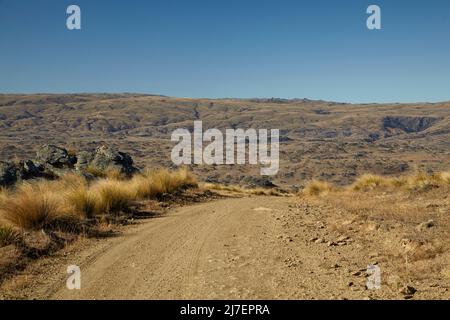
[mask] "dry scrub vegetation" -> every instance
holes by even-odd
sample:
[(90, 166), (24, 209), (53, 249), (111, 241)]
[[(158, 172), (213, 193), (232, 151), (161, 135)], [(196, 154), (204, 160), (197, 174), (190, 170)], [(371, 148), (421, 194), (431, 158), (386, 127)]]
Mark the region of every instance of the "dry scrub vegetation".
[(236, 185), (224, 185), (212, 183), (204, 183), (201, 187), (207, 190), (212, 190), (228, 192), (249, 195), (272, 196), (286, 196), (291, 195), (288, 193), (280, 189), (266, 188), (246, 188)]
[(314, 180), (310, 181), (301, 192), (302, 194), (312, 196), (321, 196), (329, 194), (330, 192), (359, 191), (365, 192), (374, 190), (397, 191), (426, 191), (441, 187), (450, 186), (450, 172), (442, 172), (430, 174), (420, 172), (415, 174), (398, 177), (389, 177), (371, 174), (365, 174), (358, 178), (354, 183), (349, 186), (339, 188), (334, 185), (324, 181)]
[[(25, 267), (29, 261), (53, 253), (80, 237), (103, 237), (113, 234), (113, 224), (122, 223), (128, 223), (129, 218), (147, 215), (140, 209), (148, 205), (160, 212), (162, 211), (157, 203), (175, 193), (198, 185), (195, 178), (185, 167), (175, 171), (169, 171), (164, 169), (154, 170), (147, 170), (132, 177), (126, 177), (116, 170), (110, 170), (106, 172), (97, 174), (95, 179), (87, 180), (84, 175), (76, 173), (68, 173), (56, 180), (38, 180), (19, 183), (10, 189), (0, 188), (0, 283), (9, 275)], [(158, 201), (141, 202), (146, 199)]]
[(384, 273), (383, 278), (394, 292), (399, 292), (397, 287), (403, 284), (416, 284), (421, 287), (440, 288), (446, 289), (450, 284), (450, 211), (450, 171), (432, 174), (418, 173), (396, 178), (367, 174), (362, 176), (349, 186), (339, 187), (323, 182), (313, 181), (304, 188), (300, 195), (307, 202), (330, 208), (328, 214), (322, 213), (321, 219), (325, 221), (338, 233), (349, 237), (364, 245), (364, 249), (372, 259), (380, 263)]
[(54, 181), (41, 180), (21, 183), (10, 190), (0, 188), (0, 243), (9, 242), (10, 234), (9, 230), (52, 230), (56, 224), (61, 226), (61, 222), (77, 224), (99, 217), (115, 215), (129, 211), (136, 200), (153, 199), (167, 193), (171, 193), (184, 188), (198, 186), (195, 178), (187, 169), (183, 168), (173, 172), (164, 169), (158, 170), (147, 170), (128, 179), (117, 173), (112, 171), (97, 180), (89, 181), (82, 175), (74, 173), (69, 173)]

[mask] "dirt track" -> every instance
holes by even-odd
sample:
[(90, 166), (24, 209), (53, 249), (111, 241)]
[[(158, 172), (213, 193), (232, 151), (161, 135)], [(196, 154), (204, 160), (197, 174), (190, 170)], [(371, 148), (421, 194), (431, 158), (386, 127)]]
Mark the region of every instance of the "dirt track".
[[(295, 197), (253, 197), (225, 199), (176, 209), (163, 216), (147, 220), (133, 227), (127, 228), (123, 235), (113, 238), (89, 242), (87, 247), (44, 260), (25, 276), (27, 280), (20, 290), (20, 280), (16, 280), (12, 290), (15, 298), (60, 299), (355, 299), (386, 298), (403, 299), (396, 286), (388, 283), (398, 270), (387, 259), (373, 254), (385, 235), (376, 233), (372, 236), (357, 228), (348, 228), (352, 238), (330, 245), (333, 240), (347, 238), (332, 227), (333, 222), (340, 223), (335, 208), (324, 205), (313, 205)], [(434, 284), (430, 280), (416, 286), (419, 290), (413, 298), (448, 298), (448, 288)], [(370, 263), (378, 263), (383, 272), (381, 290), (367, 290), (365, 270)], [(67, 267), (70, 263), (81, 267), (81, 290), (68, 290), (65, 285)], [(29, 274), (34, 274), (30, 281)]]
[(169, 215), (149, 221), (133, 234), (120, 241), (82, 269), (82, 291), (70, 291), (63, 287), (53, 294), (50, 298), (114, 299), (118, 298), (129, 299), (212, 298), (269, 298), (283, 295), (286, 289), (280, 280), (284, 277), (283, 256), (278, 247), (276, 235), (280, 233), (280, 228), (272, 210), (260, 206), (276, 207), (279, 202), (272, 198), (257, 204), (249, 199), (232, 199), (193, 206), (179, 209)]

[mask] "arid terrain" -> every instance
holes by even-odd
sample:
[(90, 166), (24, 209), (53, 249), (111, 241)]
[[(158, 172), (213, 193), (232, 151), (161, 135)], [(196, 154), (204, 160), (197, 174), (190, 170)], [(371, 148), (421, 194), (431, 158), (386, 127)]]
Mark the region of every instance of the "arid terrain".
[[(179, 128), (192, 129), (194, 120), (202, 120), (204, 128), (217, 128), (221, 130), (229, 128), (280, 129), (281, 136), (280, 155), (280, 169), (277, 176), (271, 178), (275, 184), (285, 187), (300, 187), (313, 177), (343, 185), (351, 182), (362, 173), (397, 175), (412, 171), (442, 171), (450, 169), (450, 103), (422, 104), (348, 104), (309, 100), (257, 99), (250, 100), (228, 99), (219, 100), (171, 98), (160, 96), (124, 94), (118, 95), (104, 94), (74, 95), (0, 95), (0, 160), (32, 158), (40, 145), (50, 143), (76, 150), (93, 149), (103, 142), (129, 153), (140, 167), (148, 166), (173, 167), (169, 154), (176, 143), (170, 141), (172, 131)], [(254, 186), (262, 183), (258, 166), (233, 165), (215, 166), (191, 166), (197, 176), (204, 181), (247, 185)]]
[[(447, 189), (436, 192), (408, 195), (400, 193), (370, 192), (357, 195), (350, 193), (320, 197), (277, 197), (230, 195), (226, 198), (172, 209), (168, 214), (129, 226), (120, 236), (101, 240), (83, 240), (60, 251), (52, 257), (40, 260), (3, 285), (2, 298), (39, 299), (450, 299), (450, 288), (449, 221), (450, 204)], [(72, 264), (80, 265), (82, 272), (82, 290), (67, 290), (66, 285), (66, 267)], [(381, 287), (375, 291), (367, 288), (367, 265), (378, 265), (381, 271)], [(431, 226), (423, 224), (432, 218), (435, 224)]]
[[(450, 103), (420, 104), (346, 104), (321, 101), (270, 99), (186, 99), (134, 94), (78, 94), (74, 95), (0, 95), (0, 162), (5, 182), (15, 170), (30, 181), (18, 181), (0, 190), (0, 299), (450, 299)], [(209, 166), (193, 165), (188, 168), (175, 168), (169, 156), (175, 143), (170, 141), (171, 132), (179, 128), (192, 129), (194, 120), (202, 120), (205, 128), (281, 129), (280, 172), (272, 178), (260, 177), (258, 166), (240, 165)], [(66, 286), (67, 268), (70, 264), (81, 267), (81, 290), (68, 290)], [(370, 288), (368, 266), (379, 268), (381, 275), (380, 288)], [(39, 170), (33, 167), (27, 158), (42, 166)], [(270, 179), (278, 188), (268, 184)]]

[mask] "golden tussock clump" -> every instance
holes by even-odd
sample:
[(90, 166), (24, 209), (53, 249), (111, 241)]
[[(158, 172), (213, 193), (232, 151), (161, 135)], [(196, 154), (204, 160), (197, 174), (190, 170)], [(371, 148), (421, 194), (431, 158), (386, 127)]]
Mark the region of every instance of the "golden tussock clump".
[(135, 193), (128, 187), (128, 183), (125, 183), (117, 180), (109, 179), (105, 179), (97, 182), (92, 186), (90, 190), (97, 196), (95, 198), (97, 201), (96, 207), (99, 209), (99, 212), (107, 214), (116, 214), (122, 211), (126, 211), (131, 205)]
[(322, 196), (327, 194), (335, 190), (335, 187), (331, 184), (327, 182), (316, 180), (311, 180), (313, 181), (309, 182), (303, 190), (303, 194), (311, 196)]
[(390, 185), (391, 185), (391, 179), (377, 175), (371, 174), (364, 174), (355, 181), (351, 186), (352, 190), (359, 191), (370, 190), (381, 187), (386, 187)]
[(137, 198), (149, 198), (156, 197), (165, 193), (171, 193), (181, 188), (192, 187), (197, 187), (198, 185), (196, 178), (185, 168), (181, 168), (174, 172), (164, 169), (160, 169), (156, 170), (146, 169), (142, 175), (135, 176), (130, 182), (132, 190), (135, 190)]
[(8, 198), (9, 192), (6, 188), (2, 187), (0, 187), (0, 208), (3, 202), (4, 201)]
[(88, 182), (85, 177), (79, 174), (69, 173), (54, 181), (41, 180), (30, 183), (25, 182), (17, 185), (13, 190), (0, 189), (0, 220), (23, 229), (40, 229), (50, 225), (56, 219), (60, 218), (91, 219), (98, 215), (107, 214), (117, 214), (128, 211), (133, 204), (133, 201), (157, 197), (165, 193), (172, 193), (180, 189), (197, 186), (197, 180), (185, 167), (175, 171), (163, 170), (147, 170), (142, 174), (138, 174), (130, 179), (125, 179), (120, 175), (112, 174), (107, 178), (101, 178), (92, 182)]
[(0, 213), (3, 219), (12, 224), (24, 229), (41, 229), (49, 222), (57, 217), (60, 210), (61, 199), (53, 190), (48, 187), (48, 184), (40, 183), (24, 183), (18, 187), (16, 191), (5, 200), (4, 199)]
[(369, 192), (373, 190), (380, 190), (384, 189), (392, 191), (426, 191), (435, 188), (450, 186), (450, 172), (444, 172), (429, 174), (419, 172), (419, 173), (397, 177), (389, 177), (371, 174), (365, 174), (355, 180), (356, 181), (349, 186), (340, 188), (326, 182), (314, 180), (307, 184), (302, 192), (304, 194), (314, 196), (324, 195), (324, 194), (335, 191), (342, 191), (346, 190), (352, 192)]
[(89, 166), (85, 169), (84, 169), (86, 173), (88, 173), (97, 178), (105, 178), (119, 180), (124, 180), (128, 177), (119, 169), (114, 167), (108, 167), (105, 169), (100, 169), (96, 167), (90, 166)]
[(0, 247), (9, 245), (17, 241), (19, 237), (18, 232), (11, 227), (12, 226), (0, 225)]

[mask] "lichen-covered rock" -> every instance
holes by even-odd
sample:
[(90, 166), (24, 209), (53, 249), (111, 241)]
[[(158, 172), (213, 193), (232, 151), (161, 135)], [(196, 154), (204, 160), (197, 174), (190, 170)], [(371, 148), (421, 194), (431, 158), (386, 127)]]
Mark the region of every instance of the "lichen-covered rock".
[(20, 177), (20, 179), (29, 179), (33, 178), (38, 177), (40, 176), (43, 170), (43, 167), (35, 164), (32, 160), (24, 160), (26, 161), (22, 161), (18, 164), (17, 169), (18, 177)]
[(133, 161), (132, 157), (128, 154), (120, 151), (114, 148), (109, 146), (104, 145), (97, 148), (93, 153), (87, 152), (81, 152), (77, 155), (77, 159), (76, 168), (81, 170), (88, 167), (98, 171), (104, 171), (108, 169), (118, 169), (121, 173), (128, 174), (132, 174), (138, 170), (133, 166)]
[(0, 161), (0, 186), (8, 186), (12, 185), (16, 182), (18, 177), (17, 176), (16, 167), (13, 163), (2, 161)]
[(52, 166), (60, 168), (63, 167), (69, 167), (76, 163), (76, 157), (69, 154), (67, 150), (63, 148), (52, 145), (44, 145), (39, 148), (36, 155), (36, 159), (39, 163), (44, 164), (48, 164)]
[(95, 156), (95, 153), (93, 152), (85, 151), (81, 151), (77, 153), (77, 161), (75, 165), (75, 168), (78, 170), (82, 170), (87, 168), (93, 160)]

